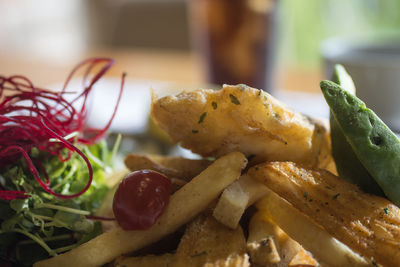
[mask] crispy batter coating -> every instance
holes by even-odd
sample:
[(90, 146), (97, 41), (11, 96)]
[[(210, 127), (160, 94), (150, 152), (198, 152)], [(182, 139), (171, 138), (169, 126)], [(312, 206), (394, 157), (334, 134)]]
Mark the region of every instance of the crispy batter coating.
[(180, 267), (192, 266), (223, 267), (245, 267), (249, 266), (249, 258), (246, 253), (246, 241), (241, 227), (237, 227), (234, 231), (218, 222), (211, 216), (203, 216), (198, 217), (188, 225), (184, 235), (172, 260), (171, 266)]
[(200, 90), (181, 93), (175, 96), (168, 96), (152, 101), (152, 115), (157, 124), (176, 142), (180, 142), (183, 147), (188, 148), (199, 155), (218, 157), (232, 151), (240, 151), (252, 159), (250, 163), (278, 160), (288, 160), (323, 167), (327, 165), (330, 158), (330, 143), (326, 128), (321, 123), (314, 121), (299, 113), (293, 111), (285, 105), (274, 98), (266, 92), (243, 85), (232, 86), (226, 85), (220, 90)]
[(142, 256), (130, 257), (126, 257), (122, 256), (116, 259), (113, 265), (115, 267), (138, 267), (136, 266), (145, 267), (164, 267), (169, 265), (172, 259), (173, 255), (168, 253), (160, 255), (150, 255)]
[(374, 258), (376, 262), (385, 266), (399, 266), (400, 260), (400, 209), (388, 200), (380, 197), (364, 193), (355, 186), (325, 170), (310, 170), (291, 162), (274, 162), (257, 165), (251, 168), (247, 173), (262, 182), (298, 209), (306, 214), (322, 226), (332, 235), (352, 249), (368, 259)]

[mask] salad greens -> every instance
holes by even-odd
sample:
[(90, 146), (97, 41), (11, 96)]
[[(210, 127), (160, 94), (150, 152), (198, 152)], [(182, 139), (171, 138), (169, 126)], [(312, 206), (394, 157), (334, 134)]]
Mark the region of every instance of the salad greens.
[[(77, 145), (90, 161), (93, 171), (93, 180), (89, 189), (81, 196), (71, 199), (64, 199), (58, 198), (44, 191), (34, 178), (29, 170), (24, 158), (6, 167), (0, 166), (0, 185), (6, 190), (13, 190), (24, 191), (31, 196), (25, 199), (14, 199), (10, 201), (0, 200), (0, 262), (10, 262), (22, 265), (31, 265), (36, 261), (67, 251), (85, 242), (102, 233), (101, 223), (90, 220), (90, 215), (94, 213), (102, 201), (109, 188), (106, 183), (106, 177), (111, 171), (112, 164), (120, 139), (118, 138), (112, 150), (109, 150), (104, 140), (91, 146)], [(47, 173), (50, 178), (52, 189), (56, 192), (67, 195), (79, 192), (87, 183), (89, 178), (87, 166), (82, 158), (74, 153), (68, 161), (61, 161), (58, 156), (49, 156), (47, 152), (32, 150), (31, 157), (36, 160), (40, 160), (45, 169), (42, 173)]]

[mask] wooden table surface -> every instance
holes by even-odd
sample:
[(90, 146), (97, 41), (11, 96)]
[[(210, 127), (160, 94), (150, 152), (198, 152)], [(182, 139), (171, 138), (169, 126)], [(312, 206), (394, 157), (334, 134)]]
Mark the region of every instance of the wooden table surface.
[[(55, 60), (50, 57), (43, 57), (28, 54), (24, 55), (9, 53), (6, 51), (0, 51), (0, 75), (7, 75), (20, 74), (30, 78), (37, 86), (43, 86), (63, 82), (72, 68), (79, 62), (84, 59), (91, 57), (109, 57), (115, 59), (116, 63), (107, 75), (113, 77), (119, 76), (124, 72), (128, 72), (128, 77), (153, 80), (158, 80), (173, 81), (180, 85), (199, 86), (207, 84), (205, 70), (200, 57), (193, 53), (187, 52), (154, 50), (132, 49), (90, 49), (71, 55)], [(278, 71), (276, 87), (288, 90), (315, 92), (319, 92), (319, 82), (322, 77), (319, 71), (284, 68)]]

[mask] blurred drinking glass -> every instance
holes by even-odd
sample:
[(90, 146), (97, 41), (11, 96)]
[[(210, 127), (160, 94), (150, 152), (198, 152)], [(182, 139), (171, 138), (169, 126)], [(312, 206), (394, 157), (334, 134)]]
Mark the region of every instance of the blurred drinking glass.
[(208, 82), (215, 84), (237, 84), (242, 83), (257, 88), (271, 91), (272, 79), (272, 65), (273, 59), (275, 18), (276, 4), (276, 0), (190, 0), (190, 11), (193, 34), (193, 38), (196, 48), (205, 62), (208, 74)]

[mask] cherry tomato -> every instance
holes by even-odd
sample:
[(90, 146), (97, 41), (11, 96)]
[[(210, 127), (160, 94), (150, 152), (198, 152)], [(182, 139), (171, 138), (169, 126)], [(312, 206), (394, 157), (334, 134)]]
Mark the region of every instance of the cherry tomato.
[(151, 170), (141, 170), (130, 173), (130, 174), (122, 180), (114, 196), (113, 205), (113, 212), (120, 226), (125, 230), (142, 230), (150, 228), (164, 211), (168, 203), (171, 190), (171, 181), (164, 175)]

